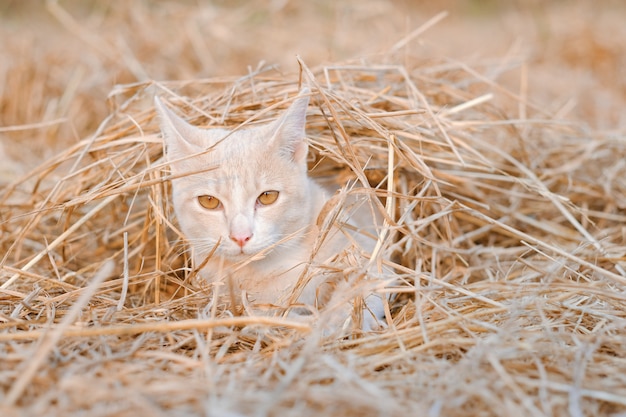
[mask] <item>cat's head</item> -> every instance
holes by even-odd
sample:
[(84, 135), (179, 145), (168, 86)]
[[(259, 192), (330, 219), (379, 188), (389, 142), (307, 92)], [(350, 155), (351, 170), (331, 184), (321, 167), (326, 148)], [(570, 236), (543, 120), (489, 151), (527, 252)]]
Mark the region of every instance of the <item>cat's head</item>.
[(308, 94), (302, 94), (277, 121), (260, 126), (233, 130), (217, 129), (202, 129), (191, 125), (173, 113), (159, 99), (155, 99), (166, 149), (166, 155), (172, 173), (173, 203), (181, 229), (199, 257), (204, 258), (215, 248), (215, 254), (233, 262), (269, 250), (283, 240), (285, 245), (296, 244), (288, 238), (303, 231), (310, 222), (310, 180), (307, 175), (307, 160), (308, 146), (305, 134), (306, 111), (308, 106)]

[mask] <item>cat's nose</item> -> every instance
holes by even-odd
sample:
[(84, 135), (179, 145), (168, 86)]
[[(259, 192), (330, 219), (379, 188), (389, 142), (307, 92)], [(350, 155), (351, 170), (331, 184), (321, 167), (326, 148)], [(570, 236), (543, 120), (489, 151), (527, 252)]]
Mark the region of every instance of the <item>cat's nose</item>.
[(251, 233), (236, 234), (234, 233), (230, 235), (231, 240), (235, 242), (239, 247), (243, 248), (246, 243), (251, 239), (252, 235)]
[(251, 219), (245, 215), (240, 213), (234, 217), (230, 226), (230, 231), (229, 235), (230, 239), (236, 243), (243, 251), (243, 248), (246, 244), (252, 238), (253, 234), (251, 223)]

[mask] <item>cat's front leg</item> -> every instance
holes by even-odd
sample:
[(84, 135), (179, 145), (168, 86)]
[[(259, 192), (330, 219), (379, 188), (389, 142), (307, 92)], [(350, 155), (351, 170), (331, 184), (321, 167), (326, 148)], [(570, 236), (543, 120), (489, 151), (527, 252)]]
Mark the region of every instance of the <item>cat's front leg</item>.
[(326, 296), (324, 304), (318, 304), (319, 310), (318, 326), (323, 327), (326, 334), (340, 332), (344, 334), (359, 330), (367, 332), (386, 328), (385, 309), (385, 295), (377, 292), (371, 285), (365, 285), (355, 289), (348, 281), (344, 281), (340, 284), (333, 286), (332, 294)]

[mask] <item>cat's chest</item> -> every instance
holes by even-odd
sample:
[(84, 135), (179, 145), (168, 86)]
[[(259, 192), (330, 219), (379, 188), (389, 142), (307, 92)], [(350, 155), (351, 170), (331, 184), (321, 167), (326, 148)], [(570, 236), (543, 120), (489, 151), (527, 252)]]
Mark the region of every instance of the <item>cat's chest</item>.
[(287, 248), (277, 248), (270, 256), (251, 262), (238, 265), (230, 265), (225, 268), (223, 263), (218, 259), (209, 262), (203, 270), (204, 278), (210, 281), (222, 281), (239, 293), (246, 293), (248, 297), (258, 303), (276, 303), (278, 299), (291, 292), (311, 259), (311, 244), (305, 244), (297, 247)]

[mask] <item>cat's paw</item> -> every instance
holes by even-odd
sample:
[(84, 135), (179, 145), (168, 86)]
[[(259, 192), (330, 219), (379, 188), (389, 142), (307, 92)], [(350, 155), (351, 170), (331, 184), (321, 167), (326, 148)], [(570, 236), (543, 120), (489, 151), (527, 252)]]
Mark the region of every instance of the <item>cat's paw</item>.
[(366, 298), (365, 302), (365, 306), (362, 312), (361, 329), (366, 332), (385, 329), (387, 327), (384, 301), (382, 295), (377, 293), (373, 293)]
[(383, 312), (382, 316), (375, 316), (368, 311), (366, 309), (363, 313), (361, 328), (362, 331), (367, 332), (383, 330), (387, 328), (387, 321), (386, 323), (384, 312)]

